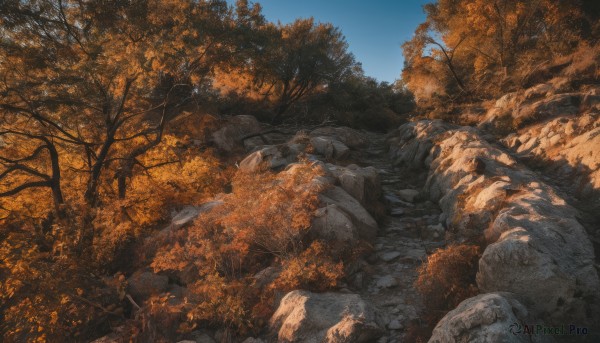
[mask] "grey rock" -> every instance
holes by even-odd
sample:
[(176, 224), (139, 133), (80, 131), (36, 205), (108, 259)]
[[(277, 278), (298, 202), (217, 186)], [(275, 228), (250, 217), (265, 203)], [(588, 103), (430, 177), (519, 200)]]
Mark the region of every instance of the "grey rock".
[(379, 288), (389, 288), (394, 287), (398, 285), (398, 281), (392, 276), (391, 275), (387, 275), (382, 277), (381, 277), (376, 280), (375, 286)]
[(349, 166), (343, 169), (337, 176), (341, 187), (360, 202), (361, 204), (365, 205), (377, 202), (381, 194), (381, 186), (378, 173), (375, 168), (371, 167), (362, 168), (355, 166), (352, 168)]
[(395, 217), (399, 217), (405, 214), (406, 212), (407, 211), (403, 208), (394, 208), (390, 211), (390, 215)]
[(172, 228), (179, 228), (191, 222), (199, 215), (200, 211), (198, 207), (194, 206), (186, 206), (174, 216), (171, 221)]
[(279, 268), (274, 266), (270, 266), (260, 271), (253, 276), (254, 280), (254, 284), (259, 288), (265, 287), (277, 278), (281, 272), (281, 268)]
[(327, 205), (335, 205), (346, 213), (352, 220), (358, 232), (360, 238), (370, 240), (374, 238), (377, 234), (378, 226), (376, 222), (373, 218), (359, 202), (340, 187), (333, 187), (320, 195), (320, 198), (323, 203)]
[(339, 141), (330, 137), (324, 137), (320, 136), (318, 137), (311, 137), (310, 142), (313, 147), (315, 152), (323, 156), (327, 159), (342, 159), (346, 158), (350, 151), (350, 150), (346, 145)]
[(418, 196), (420, 192), (416, 190), (412, 189), (404, 189), (396, 192), (396, 194), (403, 200), (412, 203), (414, 202), (416, 197)]
[[(396, 141), (402, 160), (397, 162), (416, 166), (426, 164), (429, 168), (429, 176), (424, 190), (433, 200), (437, 200), (456, 236), (461, 239), (484, 236), (489, 244), (480, 259), (477, 280), (478, 288), (484, 292), (511, 292), (523, 297), (526, 302), (533, 304), (530, 310), (534, 315), (539, 315), (550, 321), (571, 320), (585, 321), (584, 311), (598, 311), (593, 308), (593, 301), (583, 303), (582, 298), (599, 299), (600, 283), (597, 272), (593, 267), (594, 254), (592, 245), (581, 225), (577, 220), (577, 212), (549, 186), (540, 180), (537, 175), (521, 165), (510, 155), (487, 142), (475, 128), (454, 126), (440, 122), (423, 121), (404, 125), (399, 130)], [(485, 171), (481, 174), (464, 169), (465, 163), (476, 158), (485, 161)], [(419, 146), (428, 147), (429, 153), (426, 162), (416, 160), (404, 150), (419, 151)]]
[(327, 136), (332, 137), (340, 141), (349, 147), (353, 149), (364, 147), (368, 145), (368, 141), (366, 137), (359, 132), (350, 128), (346, 127), (323, 127), (313, 130), (310, 134), (310, 136)]
[(303, 147), (297, 144), (291, 145), (284, 144), (278, 145), (265, 146), (258, 150), (250, 154), (239, 163), (239, 169), (245, 172), (255, 172), (264, 169), (276, 169), (284, 167), (298, 160), (298, 156), (302, 152)]
[(348, 294), (326, 293), (317, 294), (305, 291), (292, 291), (282, 299), (278, 308), (270, 320), (270, 329), (280, 342), (305, 342), (309, 343), (332, 342), (372, 342), (382, 335), (381, 327), (377, 324), (374, 310), (357, 294)]
[(401, 322), (397, 319), (394, 319), (390, 321), (387, 326), (389, 330), (400, 330), (404, 328), (404, 327)]
[(171, 226), (167, 229), (171, 230), (180, 228), (192, 222), (201, 214), (209, 211), (213, 208), (224, 203), (219, 200), (215, 200), (203, 204), (200, 206), (192, 206), (190, 205), (186, 206), (180, 211), (175, 214), (171, 220)]
[(238, 116), (230, 117), (225, 119), (225, 122), (222, 128), (212, 134), (212, 140), (218, 148), (224, 151), (230, 152), (241, 146), (242, 148), (242, 138), (247, 135), (260, 132), (261, 128), (259, 122), (253, 116), (245, 115), (240, 115)]
[(379, 254), (379, 256), (383, 261), (388, 262), (392, 261), (393, 260), (402, 255), (403, 254), (397, 251), (389, 251), (387, 252), (386, 252)]
[(547, 336), (522, 334), (518, 332), (520, 323), (528, 323), (529, 315), (526, 307), (509, 293), (489, 293), (476, 296), (463, 301), (458, 307), (444, 316), (436, 326), (429, 341), (431, 343), (478, 342), (495, 342), (518, 343), (548, 341), (552, 339)]
[(330, 204), (325, 207), (318, 209), (312, 222), (311, 229), (311, 233), (317, 238), (325, 240), (330, 242), (331, 248), (337, 251), (337, 249), (343, 249), (341, 251), (357, 243), (359, 239), (359, 233), (351, 217), (343, 210), (338, 206), (334, 204)]

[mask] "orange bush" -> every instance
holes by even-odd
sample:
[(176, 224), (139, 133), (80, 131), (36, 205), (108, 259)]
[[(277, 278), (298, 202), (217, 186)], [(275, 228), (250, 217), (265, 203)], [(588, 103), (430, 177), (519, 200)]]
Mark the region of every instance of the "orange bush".
[[(334, 262), (325, 254), (326, 247), (319, 243), (314, 243), (306, 249), (306, 234), (319, 201), (318, 194), (322, 189), (321, 185), (312, 180), (323, 172), (317, 167), (304, 162), (282, 173), (237, 173), (232, 181), (233, 192), (222, 197), (223, 204), (200, 216), (193, 225), (173, 237), (173, 241), (158, 251), (152, 264), (155, 271), (170, 271), (185, 275), (188, 288), (193, 295), (194, 309), (188, 312), (188, 320), (192, 327), (200, 323), (225, 327), (238, 334), (259, 328), (271, 311), (270, 303), (274, 290), (286, 290), (302, 287), (321, 291), (336, 285), (343, 273), (343, 264)], [(252, 275), (276, 261), (283, 261), (283, 270), (277, 280), (267, 289), (254, 288)], [(194, 275), (189, 275), (189, 270), (194, 270)]]
[(476, 295), (478, 291), (475, 282), (475, 278), (478, 265), (478, 261), (481, 255), (479, 246), (462, 244), (463, 245), (451, 245), (445, 248), (439, 249), (428, 257), (428, 261), (420, 267), (418, 271), (419, 275), (415, 283), (415, 287), (422, 296), (427, 313), (426, 317), (430, 324), (434, 324), (446, 313), (455, 307), (463, 300), (469, 297)]
[(344, 276), (344, 267), (342, 262), (334, 262), (331, 257), (327, 254), (327, 248), (323, 243), (316, 241), (311, 244), (308, 248), (297, 256), (287, 259), (283, 264), (283, 269), (280, 274), (269, 287), (275, 290), (290, 291), (296, 289), (309, 289), (315, 291), (324, 291), (336, 287), (341, 278)]

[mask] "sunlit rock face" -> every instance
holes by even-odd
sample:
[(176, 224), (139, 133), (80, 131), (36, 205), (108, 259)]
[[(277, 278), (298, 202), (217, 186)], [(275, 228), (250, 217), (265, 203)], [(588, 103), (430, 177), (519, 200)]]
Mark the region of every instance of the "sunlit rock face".
[(564, 116), (548, 121), (530, 126), (526, 130), (522, 130), (517, 133), (509, 135), (502, 140), (503, 144), (515, 152), (521, 157), (535, 159), (538, 165), (553, 175), (572, 184), (572, 188), (575, 193), (585, 197), (591, 196), (600, 191), (600, 114), (596, 112), (577, 116)]
[(374, 342), (382, 334), (382, 330), (376, 319), (376, 314), (373, 308), (357, 294), (324, 293), (320, 294), (303, 291), (292, 291), (282, 299), (278, 308), (271, 318), (270, 323), (271, 331), (278, 342), (335, 343), (349, 342), (358, 343)]
[(592, 311), (600, 288), (597, 272), (594, 267), (594, 254), (592, 245), (585, 230), (576, 219), (577, 211), (571, 207), (548, 185), (538, 180), (537, 175), (521, 165), (512, 157), (498, 147), (489, 143), (477, 129), (450, 125), (439, 121), (422, 121), (404, 125), (395, 133), (390, 141), (392, 158), (398, 166), (429, 169), (429, 177), (425, 189), (433, 200), (439, 201), (450, 235), (458, 240), (484, 237), (487, 245), (479, 264), (477, 283), (482, 292), (511, 292), (523, 297), (532, 314), (551, 321), (570, 320), (586, 321), (586, 311)]
[(510, 293), (487, 293), (470, 298), (462, 302), (458, 307), (447, 314), (436, 326), (429, 342), (434, 343), (467, 342), (493, 342), (517, 343), (543, 342), (542, 337), (525, 334), (521, 323), (528, 323), (529, 315), (527, 308)]
[(594, 85), (574, 93), (569, 85), (573, 80), (559, 76), (545, 83), (541, 83), (520, 91), (509, 93), (498, 99), (489, 109), (478, 125), (480, 128), (507, 135), (500, 141), (519, 157), (525, 159), (559, 180), (571, 183), (570, 190), (579, 196), (588, 197), (597, 196), (600, 192), (600, 138), (600, 88)]

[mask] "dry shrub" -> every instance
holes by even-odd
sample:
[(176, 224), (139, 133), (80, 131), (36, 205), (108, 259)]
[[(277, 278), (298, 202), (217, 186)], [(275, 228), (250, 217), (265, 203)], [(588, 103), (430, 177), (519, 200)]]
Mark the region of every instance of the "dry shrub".
[(269, 287), (273, 289), (287, 292), (296, 289), (308, 289), (319, 292), (336, 287), (341, 278), (344, 276), (344, 267), (342, 262), (334, 262), (327, 252), (327, 248), (325, 244), (315, 241), (304, 251), (297, 256), (287, 259), (283, 264), (283, 269), (280, 274)]
[(433, 325), (446, 313), (457, 306), (463, 300), (477, 294), (478, 290), (475, 283), (475, 278), (479, 259), (481, 255), (479, 246), (473, 245), (462, 244), (460, 245), (451, 245), (445, 248), (439, 249), (428, 257), (428, 261), (420, 267), (418, 271), (419, 275), (415, 283), (416, 289), (422, 296), (427, 313), (426, 318), (429, 323)]
[(192, 226), (172, 236), (172, 241), (161, 248), (157, 253), (152, 264), (155, 271), (165, 271), (178, 275), (192, 293), (193, 309), (188, 312), (188, 325), (190, 329), (201, 324), (227, 328), (228, 332), (241, 335), (259, 329), (272, 310), (269, 305), (272, 292), (254, 288), (251, 276), (278, 260), (284, 260), (284, 271), (276, 287), (289, 288), (299, 286), (313, 287), (321, 291), (336, 284), (342, 272), (341, 266), (330, 261), (325, 253), (325, 247), (317, 243), (313, 244), (305, 252), (306, 234), (319, 201), (318, 194), (322, 189), (321, 185), (312, 181), (323, 172), (318, 166), (301, 163), (282, 173), (237, 173), (232, 181), (233, 193), (222, 196), (223, 204), (200, 216)]
[(248, 280), (242, 279), (239, 280), (226, 278), (216, 273), (205, 275), (192, 285), (189, 288), (194, 297), (191, 299), (195, 305), (193, 309), (187, 313), (187, 319), (193, 329), (197, 323), (207, 323), (233, 330), (242, 335), (247, 334), (254, 326), (254, 319), (250, 315), (249, 309), (254, 305), (254, 299), (255, 294), (251, 291)]
[(238, 173), (232, 183), (234, 192), (226, 200), (226, 206), (220, 208), (223, 215), (221, 224), (233, 233), (235, 240), (242, 240), (260, 250), (272, 255), (283, 257), (290, 253), (299, 251), (303, 237), (310, 226), (313, 215), (319, 203), (318, 194), (324, 188), (319, 184), (312, 181), (323, 173), (320, 167), (304, 163), (295, 165), (288, 170), (277, 175), (269, 173), (254, 174), (250, 173)]
[(437, 250), (428, 257), (428, 261), (418, 269), (418, 277), (414, 286), (421, 295), (425, 306), (424, 321), (413, 321), (408, 325), (405, 340), (409, 342), (427, 342), (435, 325), (447, 312), (454, 308), (462, 301), (477, 294), (478, 290), (475, 284), (475, 278), (479, 259), (481, 255), (480, 247), (476, 245), (462, 244), (454, 244)]

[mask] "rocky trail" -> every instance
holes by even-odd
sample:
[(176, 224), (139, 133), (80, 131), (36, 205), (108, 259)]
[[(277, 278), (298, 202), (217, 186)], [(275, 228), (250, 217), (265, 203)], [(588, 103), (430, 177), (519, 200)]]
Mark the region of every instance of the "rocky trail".
[[(484, 131), (437, 121), (423, 121), (407, 124), (386, 135), (353, 131), (346, 128), (323, 128), (307, 132), (314, 153), (309, 158), (322, 164), (327, 171), (329, 183), (335, 189), (324, 193), (321, 219), (312, 226), (321, 237), (351, 246), (358, 236), (373, 244), (371, 252), (347, 268), (347, 285), (332, 293), (318, 294), (302, 291), (288, 293), (270, 322), (280, 341), (310, 341), (318, 336), (334, 343), (340, 337), (349, 342), (404, 342), (413, 324), (421, 325), (425, 313), (422, 301), (414, 286), (419, 268), (436, 249), (445, 246), (448, 237), (459, 242), (485, 238), (487, 245), (479, 262), (477, 281), (480, 295), (467, 299), (440, 321), (433, 333), (432, 342), (461, 340), (492, 341), (505, 336), (511, 323), (544, 322), (555, 323), (565, 321), (565, 315), (581, 323), (588, 323), (595, 312), (598, 280), (595, 268), (593, 248), (571, 196), (556, 186), (557, 180), (528, 168), (525, 159)], [(252, 170), (256, 165), (267, 162), (273, 169), (295, 161), (294, 148), (302, 136), (297, 134), (283, 147), (266, 147), (248, 156), (239, 166)], [(385, 211), (378, 210), (372, 204), (384, 200)], [(298, 327), (298, 309), (302, 309), (303, 324)], [(378, 219), (378, 226), (365, 212), (365, 208)], [(325, 311), (329, 322), (317, 320)], [(517, 336), (515, 341), (528, 340), (526, 336)]]
[(389, 157), (384, 135), (373, 133), (366, 133), (371, 146), (363, 151), (358, 161), (358, 165), (375, 167), (380, 177), (387, 210), (379, 228), (378, 234), (374, 242), (374, 251), (366, 260), (360, 271), (353, 275), (351, 290), (359, 293), (363, 299), (372, 305), (379, 317), (379, 321), (387, 330), (380, 342), (400, 342), (410, 321), (417, 320), (422, 309), (420, 298), (413, 285), (417, 277), (417, 268), (427, 259), (427, 254), (444, 245), (444, 229), (439, 220), (440, 210), (438, 206), (421, 196), (420, 192), (426, 180), (426, 174), (393, 167)]
[[(371, 314), (377, 333), (369, 336), (368, 341), (378, 336), (378, 342), (402, 342), (412, 321), (419, 323), (423, 308), (420, 296), (414, 287), (418, 267), (427, 260), (427, 255), (444, 245), (445, 228), (440, 221), (441, 208), (421, 192), (427, 179), (427, 171), (394, 167), (389, 154), (388, 136), (380, 133), (368, 132), (355, 132), (366, 144), (353, 144), (347, 136), (343, 141), (352, 147), (348, 153), (338, 142), (329, 143), (330, 149), (319, 147), (320, 139), (329, 140), (332, 136), (318, 136), (324, 134), (334, 135), (329, 130), (325, 132), (317, 130), (311, 141), (316, 150), (311, 158), (321, 161), (327, 170), (351, 176), (351, 182), (347, 185), (339, 175), (335, 183), (359, 200), (367, 200), (369, 192), (368, 187), (381, 188), (373, 193), (379, 194), (379, 199), (369, 198), (385, 203), (385, 210), (378, 214), (378, 229), (373, 230), (369, 242), (373, 249), (365, 256), (350, 266), (347, 277), (348, 283), (336, 292), (325, 295), (298, 293), (298, 298), (304, 297), (324, 304), (320, 311), (328, 311), (335, 304), (364, 304), (368, 310), (357, 310), (358, 317)], [(257, 163), (269, 162), (272, 167), (285, 163), (289, 149), (285, 149), (268, 147), (260, 149), (260, 154), (250, 155), (240, 163), (240, 168), (253, 169)], [(338, 231), (339, 224), (334, 224), (333, 215), (330, 219), (334, 231)], [(294, 136), (290, 135), (282, 141), (295, 142)], [(377, 180), (368, 186), (365, 180)], [(293, 318), (289, 312), (282, 317)], [(369, 208), (365, 201), (361, 201), (364, 206)], [(280, 318), (276, 312), (273, 318)], [(281, 323), (282, 330), (287, 326)], [(281, 330), (278, 338), (282, 340)], [(287, 147), (294, 147), (289, 142)]]
[[(367, 258), (367, 263), (363, 268), (363, 272), (356, 275), (363, 286), (351, 290), (357, 292), (376, 309), (380, 323), (385, 324), (386, 332), (379, 342), (402, 342), (410, 321), (419, 321), (423, 308), (420, 297), (414, 286), (417, 276), (417, 269), (435, 249), (445, 246), (445, 228), (440, 207), (429, 200), (429, 196), (423, 192), (427, 178), (427, 171), (395, 167), (389, 155), (386, 135), (365, 132), (370, 144), (356, 163), (363, 167), (374, 166), (379, 174), (387, 210), (385, 217), (381, 222), (378, 235), (375, 240), (373, 254)], [(593, 242), (593, 233), (598, 227), (597, 201), (581, 199), (573, 189), (569, 179), (544, 172), (528, 159), (503, 146), (489, 136), (485, 136), (489, 143), (513, 157), (518, 163), (530, 168), (538, 179), (551, 186), (567, 203), (578, 211), (577, 221), (585, 228)], [(596, 258), (596, 268), (598, 268), (598, 258)]]

